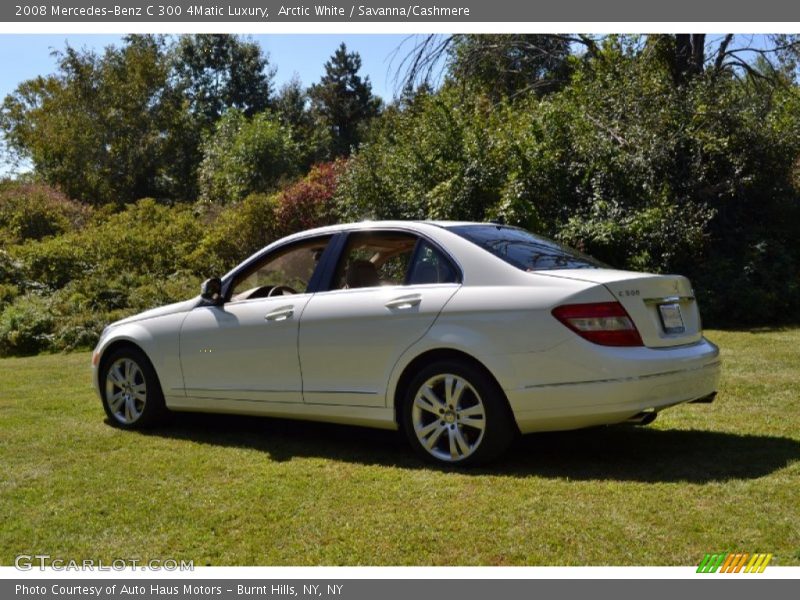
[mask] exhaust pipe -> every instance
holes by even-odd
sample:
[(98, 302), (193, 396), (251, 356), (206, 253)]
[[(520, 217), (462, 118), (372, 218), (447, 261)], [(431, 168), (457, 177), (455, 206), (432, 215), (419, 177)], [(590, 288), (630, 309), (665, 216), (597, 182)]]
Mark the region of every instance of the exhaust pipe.
[(626, 420), (625, 423), (632, 424), (630, 425), (644, 426), (648, 425), (654, 421), (657, 417), (658, 413), (654, 410), (650, 409), (645, 411), (640, 412)]

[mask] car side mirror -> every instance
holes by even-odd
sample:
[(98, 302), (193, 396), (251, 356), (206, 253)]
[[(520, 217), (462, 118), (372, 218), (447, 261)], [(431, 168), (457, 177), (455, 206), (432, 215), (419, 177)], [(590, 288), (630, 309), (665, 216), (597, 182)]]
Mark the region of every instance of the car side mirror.
[(222, 283), (220, 277), (213, 277), (204, 281), (201, 285), (201, 292), (200, 294), (202, 299), (214, 305), (218, 305), (222, 304)]

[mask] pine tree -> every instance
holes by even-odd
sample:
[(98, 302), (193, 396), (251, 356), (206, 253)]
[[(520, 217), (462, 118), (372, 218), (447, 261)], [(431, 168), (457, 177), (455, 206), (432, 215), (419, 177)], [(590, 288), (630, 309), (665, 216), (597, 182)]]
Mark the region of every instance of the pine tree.
[(373, 95), (369, 77), (361, 78), (358, 73), (361, 67), (361, 58), (357, 52), (349, 52), (343, 42), (325, 65), (325, 73), (318, 84), (312, 85), (309, 91), (313, 109), (330, 132), (332, 141), (332, 155), (337, 156), (348, 156), (352, 150), (359, 145), (361, 125), (378, 114), (381, 100)]

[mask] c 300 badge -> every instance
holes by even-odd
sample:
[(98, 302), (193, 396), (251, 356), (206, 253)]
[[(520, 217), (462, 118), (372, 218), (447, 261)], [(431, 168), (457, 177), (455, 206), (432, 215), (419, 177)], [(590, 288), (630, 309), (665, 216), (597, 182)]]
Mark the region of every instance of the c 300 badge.
[(621, 290), (618, 294), (619, 297), (632, 297), (639, 296), (640, 294), (640, 290), (636, 289), (631, 289), (629, 290)]

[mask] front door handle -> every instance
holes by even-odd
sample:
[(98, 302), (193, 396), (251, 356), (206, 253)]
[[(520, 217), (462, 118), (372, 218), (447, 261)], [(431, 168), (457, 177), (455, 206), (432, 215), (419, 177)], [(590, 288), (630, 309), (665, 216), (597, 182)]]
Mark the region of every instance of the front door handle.
[(282, 321), (287, 319), (293, 315), (293, 306), (284, 306), (277, 309), (265, 315), (265, 320), (270, 321)]
[(399, 297), (391, 300), (385, 303), (385, 306), (390, 309), (406, 310), (419, 305), (422, 299), (422, 296), (418, 294), (408, 295)]

